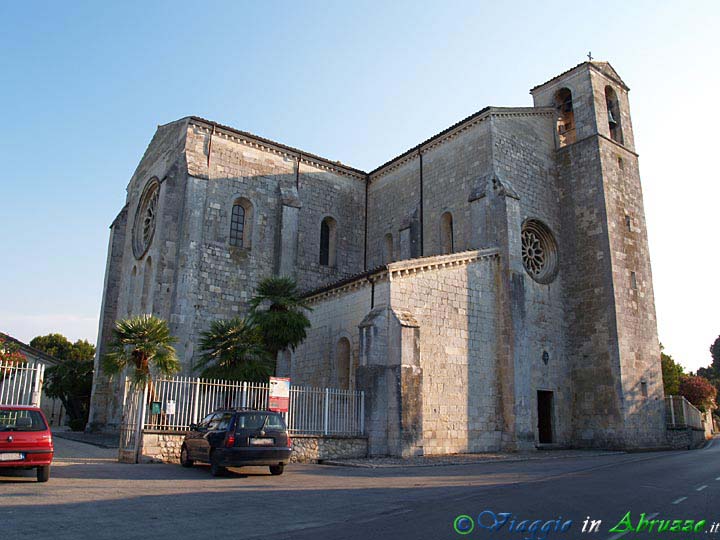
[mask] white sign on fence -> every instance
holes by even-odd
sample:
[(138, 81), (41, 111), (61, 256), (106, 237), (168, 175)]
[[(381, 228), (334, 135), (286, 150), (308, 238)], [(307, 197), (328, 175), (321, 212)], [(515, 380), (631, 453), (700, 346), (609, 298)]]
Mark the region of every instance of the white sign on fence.
[[(210, 413), (219, 409), (235, 408), (267, 410), (270, 406), (272, 388), (269, 383), (230, 381), (184, 377), (176, 377), (167, 379), (155, 379), (151, 395), (146, 389), (132, 389), (129, 380), (126, 384), (126, 395), (124, 403), (124, 432), (133, 433), (138, 430), (184, 431)], [(280, 398), (287, 399), (288, 408), (280, 413), (285, 417), (290, 434), (332, 434), (350, 436), (364, 434), (364, 392), (340, 389), (293, 386), (288, 379), (279, 379), (280, 383), (275, 385)], [(164, 412), (152, 413), (150, 402), (165, 403)], [(134, 446), (130, 435), (125, 446)]]
[(270, 377), (269, 383), (270, 387), (269, 394), (269, 410), (280, 412), (288, 412), (289, 408), (290, 386), (290, 379), (286, 378)]

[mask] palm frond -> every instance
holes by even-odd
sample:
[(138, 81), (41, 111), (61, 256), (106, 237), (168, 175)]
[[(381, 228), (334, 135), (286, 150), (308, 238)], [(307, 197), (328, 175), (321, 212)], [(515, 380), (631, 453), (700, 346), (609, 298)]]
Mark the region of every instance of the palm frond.
[(201, 334), (200, 349), (201, 353), (194, 369), (201, 372), (204, 377), (238, 380), (260, 381), (265, 380), (272, 372), (274, 367), (272, 361), (263, 345), (262, 338), (257, 328), (248, 321), (241, 318), (212, 321), (209, 329)]
[(111, 376), (121, 373), (128, 368), (133, 368), (130, 377), (136, 383), (143, 384), (148, 382), (151, 378), (151, 372), (156, 371), (167, 376), (180, 370), (180, 364), (172, 345), (175, 341), (170, 332), (166, 321), (152, 315), (140, 315), (117, 321), (113, 334), (113, 339), (106, 353), (102, 359), (102, 366), (104, 371)]

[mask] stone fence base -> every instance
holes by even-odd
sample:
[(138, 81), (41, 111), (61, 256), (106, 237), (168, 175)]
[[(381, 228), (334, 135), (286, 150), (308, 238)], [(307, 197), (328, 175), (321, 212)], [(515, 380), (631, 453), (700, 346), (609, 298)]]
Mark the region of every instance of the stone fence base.
[(669, 446), (674, 449), (693, 449), (701, 447), (705, 443), (706, 439), (705, 431), (691, 428), (667, 428), (667, 438)]
[[(289, 460), (294, 463), (316, 463), (327, 459), (359, 458), (366, 457), (368, 448), (367, 437), (298, 435), (291, 436), (293, 449)], [(181, 447), (185, 432), (171, 432), (145, 431), (143, 435), (139, 463), (179, 463)], [(134, 462), (134, 457), (125, 452), (120, 452), (118, 460), (122, 462)]]

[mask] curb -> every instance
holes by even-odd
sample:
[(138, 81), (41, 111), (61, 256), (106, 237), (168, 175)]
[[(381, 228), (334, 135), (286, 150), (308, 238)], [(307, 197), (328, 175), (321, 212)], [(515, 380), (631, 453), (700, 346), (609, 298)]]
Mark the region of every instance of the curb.
[(477, 465), (500, 463), (508, 463), (547, 460), (554, 460), (593, 457), (598, 457), (629, 454), (624, 451), (612, 451), (614, 452), (593, 453), (586, 455), (558, 456), (549, 456), (545, 455), (536, 457), (532, 456), (524, 457), (513, 457), (450, 463), (408, 463), (386, 464), (378, 464), (348, 463), (337, 460), (327, 460), (319, 461), (318, 464), (331, 466), (370, 469), (398, 468), (427, 467), (458, 466)]

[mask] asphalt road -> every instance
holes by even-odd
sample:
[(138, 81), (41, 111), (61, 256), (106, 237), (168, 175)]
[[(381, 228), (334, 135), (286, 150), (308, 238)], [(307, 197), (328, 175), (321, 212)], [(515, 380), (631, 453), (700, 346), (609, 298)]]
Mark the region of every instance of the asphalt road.
[[(532, 538), (532, 533), (509, 531), (509, 522), (494, 535), (478, 526), (466, 536), (453, 531), (454, 518), (463, 514), (476, 518), (483, 511), (483, 525), (492, 524), (491, 513), (510, 512), (517, 523), (523, 520), (573, 520), (566, 533), (550, 532), (547, 539), (573, 540), (585, 537), (593, 540), (626, 539), (720, 540), (720, 533), (708, 533), (714, 521), (720, 521), (720, 439), (703, 450), (556, 459), (552, 458), (523, 462), (411, 468), (365, 469), (311, 465), (289, 466), (283, 476), (271, 477), (265, 468), (240, 469), (228, 478), (211, 478), (206, 466), (189, 469), (168, 465), (127, 465), (114, 462), (114, 452), (56, 438), (58, 457), (47, 485), (34, 482), (34, 471), (0, 472), (0, 539), (126, 539), (205, 538), (220, 535), (228, 538), (299, 539), (414, 539), (493, 538), (499, 540)], [(610, 531), (629, 510), (634, 525), (643, 512), (650, 519), (706, 519), (708, 524), (699, 533), (618, 534)], [(581, 534), (583, 522), (586, 517), (601, 521), (598, 532)]]

